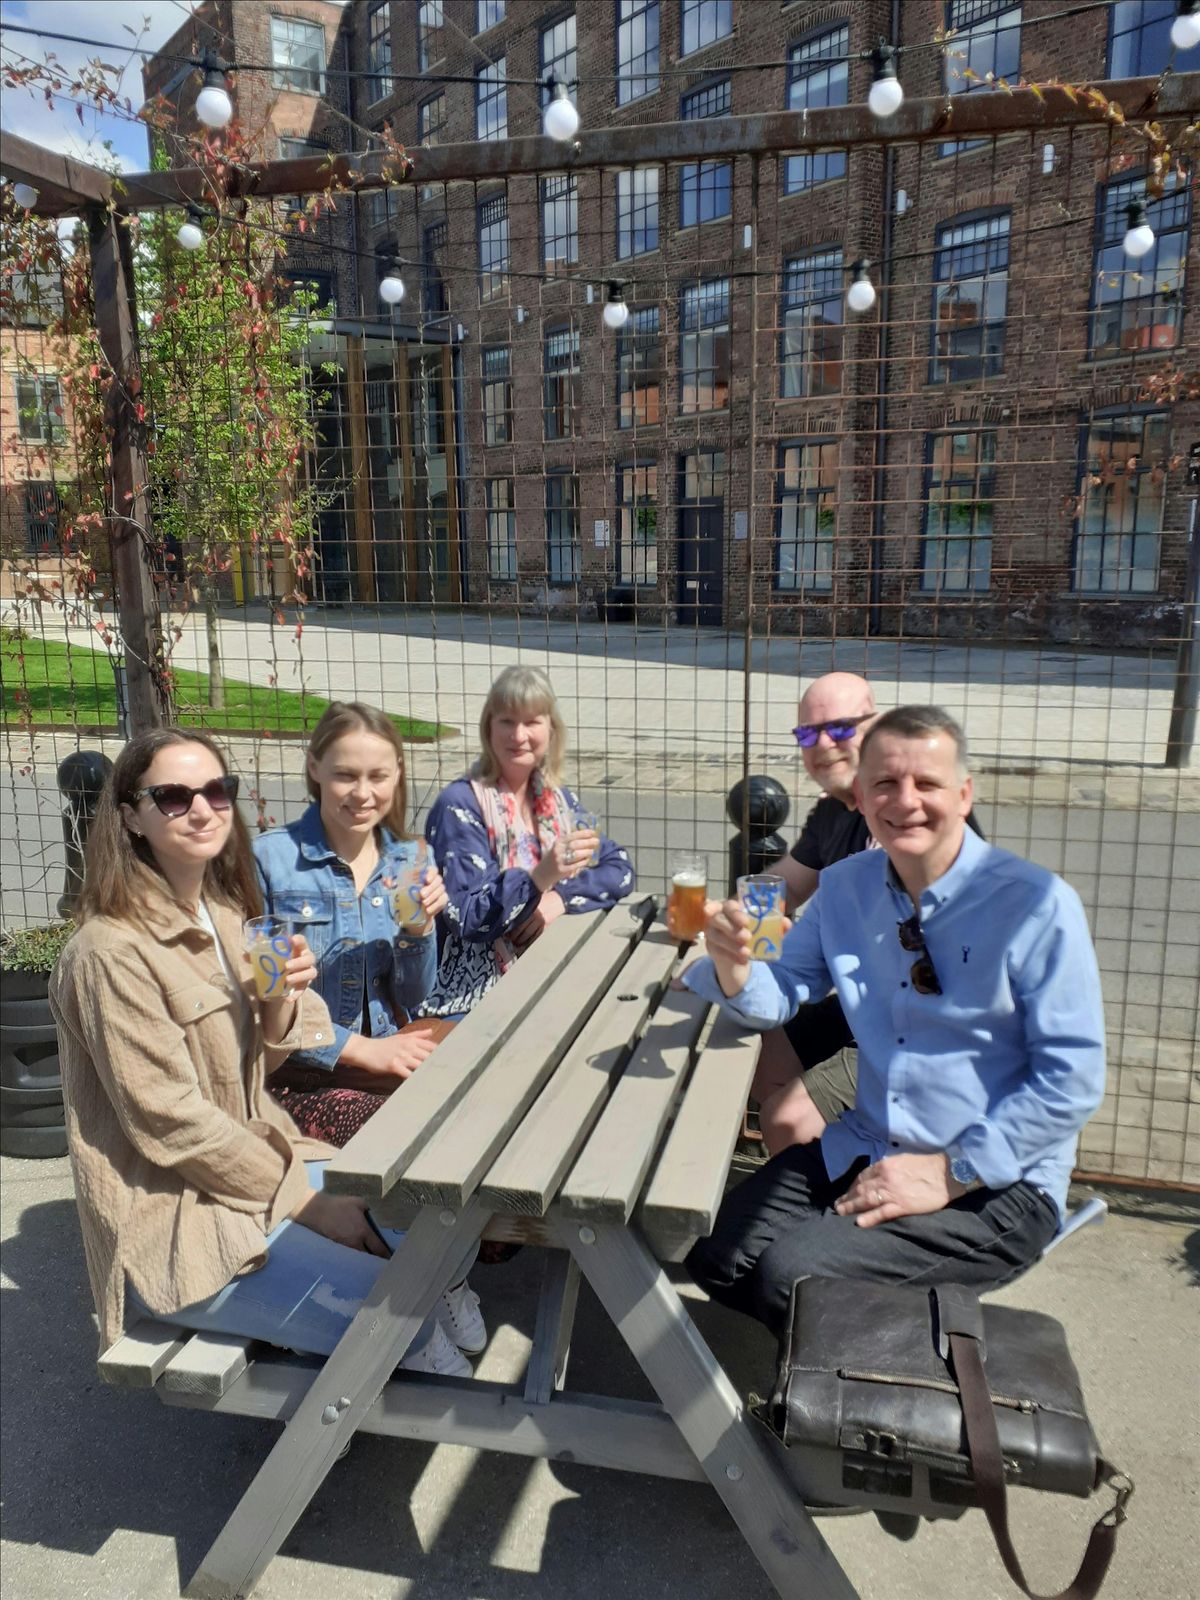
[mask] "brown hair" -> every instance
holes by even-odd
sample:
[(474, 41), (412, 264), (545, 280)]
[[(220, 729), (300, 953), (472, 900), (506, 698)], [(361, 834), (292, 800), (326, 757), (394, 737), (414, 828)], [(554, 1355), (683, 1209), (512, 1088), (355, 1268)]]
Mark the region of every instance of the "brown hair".
[(966, 735), (960, 724), (941, 707), (934, 705), (909, 705), (897, 707), (885, 713), (874, 722), (864, 737), (860, 749), (860, 761), (865, 758), (868, 749), (878, 736), (889, 733), (901, 738), (918, 739), (944, 733), (954, 744), (958, 769), (964, 778), (968, 771), (968, 751)]
[[(314, 728), (306, 755), (314, 761), (320, 761), (331, 746), (345, 735), (359, 731), (364, 731), (389, 743), (397, 757), (399, 776), (392, 804), (382, 824), (397, 837), (405, 837), (407, 818), (406, 769), (402, 743), (392, 719), (380, 709), (358, 702), (335, 702), (330, 704)], [(306, 760), (305, 779), (307, 793), (320, 805), (320, 786), (313, 777)]]
[[(159, 751), (177, 745), (198, 744), (216, 758), (225, 774), (230, 770), (222, 748), (201, 731), (163, 727), (135, 735), (120, 752), (103, 791), (87, 840), (84, 881), (77, 920), (103, 915), (126, 922), (152, 916), (154, 900), (170, 890), (146, 839), (131, 833), (120, 812), (123, 804), (135, 805), (133, 798)], [(202, 892), (206, 897), (222, 901), (249, 917), (261, 914), (262, 900), (246, 825), (235, 804), (230, 835), (219, 855), (207, 864)]]
[(549, 677), (537, 667), (515, 664), (504, 669), (493, 683), (486, 698), (480, 720), (481, 756), (476, 770), (480, 780), (495, 784), (501, 773), (491, 746), (491, 720), (499, 712), (516, 712), (523, 715), (547, 715), (550, 723), (550, 737), (546, 755), (541, 765), (541, 771), (545, 780), (554, 787), (560, 787), (562, 766), (566, 745), (566, 731)]

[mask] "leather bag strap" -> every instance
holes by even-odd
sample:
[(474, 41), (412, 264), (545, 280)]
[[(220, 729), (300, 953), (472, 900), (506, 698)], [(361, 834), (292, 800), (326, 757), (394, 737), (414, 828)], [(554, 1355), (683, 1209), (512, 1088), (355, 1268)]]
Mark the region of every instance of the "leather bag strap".
[(1009, 1531), (1004, 1469), (994, 1408), (977, 1339), (962, 1332), (948, 1331), (948, 1345), (954, 1373), (959, 1388), (969, 1455), (979, 1504), (985, 1514), (1007, 1573), (1030, 1600), (1094, 1600), (1103, 1582), (1115, 1549), (1117, 1529), (1126, 1518), (1126, 1504), (1133, 1489), (1132, 1481), (1105, 1462), (1101, 1463), (1101, 1477), (1115, 1488), (1116, 1502), (1094, 1524), (1078, 1572), (1069, 1585), (1054, 1596), (1038, 1596), (1030, 1589)]

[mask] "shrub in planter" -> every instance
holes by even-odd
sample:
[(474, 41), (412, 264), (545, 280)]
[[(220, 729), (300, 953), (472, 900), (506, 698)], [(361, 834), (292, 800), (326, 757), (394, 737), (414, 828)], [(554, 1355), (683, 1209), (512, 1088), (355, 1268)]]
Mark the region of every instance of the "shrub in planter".
[(64, 922), (32, 928), (6, 930), (0, 934), (0, 1153), (16, 1156), (61, 1156), (67, 1152), (56, 1031), (48, 1000), (48, 976), (74, 926)]

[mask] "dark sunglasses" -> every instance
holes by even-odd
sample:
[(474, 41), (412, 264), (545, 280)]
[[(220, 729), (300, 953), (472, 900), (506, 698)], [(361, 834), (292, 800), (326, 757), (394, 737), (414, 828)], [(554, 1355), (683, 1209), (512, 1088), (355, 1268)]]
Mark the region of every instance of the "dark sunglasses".
[(212, 780), (196, 789), (180, 784), (160, 784), (141, 789), (133, 794), (132, 803), (136, 805), (143, 797), (149, 796), (160, 813), (169, 818), (178, 818), (188, 814), (197, 795), (201, 795), (212, 811), (219, 812), (229, 810), (237, 798), (239, 783), (237, 776), (227, 776)]
[(918, 956), (910, 969), (910, 979), (916, 993), (924, 995), (939, 995), (943, 992), (922, 934), (918, 917), (915, 913), (905, 921), (897, 924), (898, 937), (903, 949)]
[(860, 723), (868, 719), (871, 714), (865, 714), (856, 718), (835, 720), (814, 724), (801, 724), (792, 731), (799, 745), (806, 749), (816, 746), (823, 731), (836, 743), (845, 743), (853, 738)]

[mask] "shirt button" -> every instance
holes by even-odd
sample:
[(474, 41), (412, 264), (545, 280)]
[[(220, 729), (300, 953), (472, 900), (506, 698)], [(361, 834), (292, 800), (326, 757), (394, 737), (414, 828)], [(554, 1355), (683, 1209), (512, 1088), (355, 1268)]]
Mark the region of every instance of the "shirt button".
[(194, 1008), (197, 1012), (202, 1010), (203, 1001), (196, 1001)]
[(312, 906), (306, 903), (301, 909), (301, 915), (307, 917), (312, 915)]
[(380, 906), (383, 902), (381, 896), (373, 896), (371, 902), (372, 906)]
[(906, 989), (908, 986), (908, 982), (903, 980), (902, 979), (900, 987)]
[(317, 1042), (323, 1041), (324, 1036), (323, 1032), (316, 1032), (314, 1037)]
[(897, 1042), (901, 1045), (905, 1043), (905, 1040), (903, 1036), (899, 1037), (898, 1038)]

